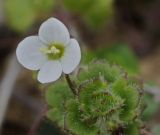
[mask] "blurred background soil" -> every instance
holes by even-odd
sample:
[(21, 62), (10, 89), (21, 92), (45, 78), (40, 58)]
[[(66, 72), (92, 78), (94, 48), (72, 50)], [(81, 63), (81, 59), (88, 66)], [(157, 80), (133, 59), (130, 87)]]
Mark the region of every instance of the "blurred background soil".
[[(140, 77), (145, 81), (153, 81), (156, 85), (160, 85), (160, 7), (160, 0), (154, 0), (153, 1), (147, 0), (130, 0), (115, 0), (114, 5), (115, 10), (115, 14), (114, 18), (110, 21), (101, 29), (95, 32), (89, 29), (79, 16), (76, 13), (67, 11), (57, 7), (57, 8), (50, 13), (47, 17), (51, 16), (55, 16), (59, 18), (70, 28), (72, 23), (76, 30), (76, 34), (72, 27), (73, 36), (76, 36), (78, 30), (78, 37), (81, 41), (81, 45), (85, 45), (92, 50), (106, 46), (105, 42), (107, 42), (108, 49), (114, 41), (122, 41), (126, 42), (136, 55), (139, 61), (140, 67)], [(41, 111), (44, 106), (43, 99), (43, 95), (40, 89), (36, 87), (38, 83), (33, 77), (30, 71), (23, 69), (21, 70), (14, 86), (12, 94), (8, 104), (7, 111), (5, 115), (4, 122), (2, 129), (2, 135), (26, 135), (37, 117)], [(37, 33), (39, 25), (42, 21), (36, 22), (33, 27), (23, 34), (16, 31), (11, 28), (5, 22), (0, 23), (0, 80), (3, 80), (7, 69), (8, 63), (15, 52), (18, 43), (27, 35)], [(153, 117), (152, 121), (156, 121), (156, 123), (160, 123), (160, 117), (158, 114)]]

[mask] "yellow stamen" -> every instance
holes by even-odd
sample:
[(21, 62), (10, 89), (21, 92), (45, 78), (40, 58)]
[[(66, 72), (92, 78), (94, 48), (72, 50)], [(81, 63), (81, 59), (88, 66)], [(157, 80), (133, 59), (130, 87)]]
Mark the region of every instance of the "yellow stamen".
[(57, 44), (53, 45), (49, 45), (48, 47), (44, 47), (40, 48), (40, 51), (47, 56), (50, 60), (54, 60), (58, 59), (63, 56), (64, 50), (64, 46), (62, 45)]
[(60, 53), (60, 50), (58, 49), (54, 46), (52, 46), (51, 49), (50, 49), (52, 53), (56, 54)]

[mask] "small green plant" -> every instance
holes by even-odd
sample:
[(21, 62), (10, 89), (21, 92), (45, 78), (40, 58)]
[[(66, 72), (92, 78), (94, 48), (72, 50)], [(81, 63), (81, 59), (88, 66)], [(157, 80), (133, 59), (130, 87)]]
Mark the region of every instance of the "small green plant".
[(104, 60), (93, 61), (80, 67), (75, 74), (70, 77), (70, 75), (78, 65), (81, 59), (81, 50), (78, 41), (75, 39), (71, 38), (68, 30), (62, 22), (55, 18), (50, 18), (41, 24), (38, 35), (36, 36), (30, 36), (22, 40), (18, 45), (16, 52), (18, 61), (26, 68), (32, 70), (37, 71), (37, 78), (40, 83), (49, 83), (58, 80), (62, 74), (66, 80), (62, 79), (58, 82), (48, 88), (45, 94), (45, 98), (49, 108), (47, 113), (47, 117), (58, 125), (66, 134), (79, 135), (139, 135), (140, 129), (142, 125), (141, 118), (143, 107), (142, 97), (143, 93), (143, 84), (128, 76), (127, 73), (120, 66), (111, 64)]
[(122, 70), (119, 66), (115, 65), (111, 65), (104, 61), (98, 62), (92, 62), (86, 67), (81, 68), (76, 78), (71, 78), (75, 80), (71, 88), (76, 92), (71, 93), (69, 88), (64, 80), (54, 85), (49, 88), (46, 94), (46, 98), (47, 102), (50, 107), (47, 115), (49, 119), (57, 123), (61, 129), (68, 133), (76, 135), (118, 135), (122, 133), (126, 135), (139, 135), (139, 129), (141, 125), (140, 117), (142, 112), (142, 90), (143, 92), (142, 84), (138, 83), (127, 76), (127, 73)]

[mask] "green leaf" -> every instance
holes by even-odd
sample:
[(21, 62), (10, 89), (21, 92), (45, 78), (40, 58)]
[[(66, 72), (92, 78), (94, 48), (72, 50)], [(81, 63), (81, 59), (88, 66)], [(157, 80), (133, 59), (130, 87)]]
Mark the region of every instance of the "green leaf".
[(50, 109), (47, 113), (47, 117), (54, 122), (56, 122), (57, 123), (59, 127), (63, 127), (64, 126), (64, 122), (65, 112), (60, 110), (56, 108), (52, 109)]
[(79, 105), (79, 103), (75, 100), (70, 100), (70, 102), (69, 102), (67, 107), (68, 109), (67, 120), (67, 124), (69, 128), (69, 130), (70, 130), (77, 135), (86, 135), (87, 132), (87, 135), (97, 135), (97, 130), (95, 126), (93, 125), (88, 125), (85, 121), (84, 123), (81, 119), (81, 112), (78, 107)]
[(138, 60), (136, 56), (133, 52), (129, 47), (128, 45), (121, 43), (116, 43), (118, 44), (114, 44), (112, 47), (108, 48), (110, 47), (100, 49), (97, 51), (96, 52), (97, 57), (100, 58), (104, 58), (108, 60), (113, 63), (116, 63), (120, 65), (127, 70), (127, 72), (131, 73), (132, 74), (138, 73), (139, 71), (139, 65)]
[(47, 102), (50, 107), (48, 112), (47, 113), (47, 117), (51, 120), (55, 122), (57, 122), (57, 123), (59, 127), (63, 127), (64, 125), (64, 119), (66, 112), (66, 105), (69, 100), (73, 98), (73, 96), (69, 88), (68, 89), (68, 85), (64, 82), (57, 82), (57, 83), (50, 86), (47, 91), (45, 95), (45, 98)]
[(93, 29), (98, 29), (105, 24), (106, 24), (106, 21), (110, 19), (111, 19), (111, 18), (113, 15), (113, 2), (115, 1), (111, 0), (97, 0), (86, 13), (84, 16), (84, 19), (90, 28), (91, 27)]
[(84, 50), (82, 50), (82, 54), (81, 63), (86, 64), (90, 63), (92, 60), (96, 58), (96, 56), (94, 52), (86, 49)]
[(86, 9), (87, 11), (96, 0), (79, 0), (81, 1), (73, 0), (64, 0), (64, 6), (71, 11), (77, 13), (81, 14), (86, 12)]
[(50, 86), (47, 91), (45, 95), (45, 98), (49, 106), (50, 105), (52, 107), (56, 108), (60, 108), (64, 110), (65, 109), (64, 107), (64, 103), (70, 99), (74, 97), (73, 96), (66, 82), (56, 82), (56, 83)]
[(97, 62), (92, 62), (89, 64), (88, 65), (88, 69), (83, 70), (78, 76), (78, 79), (81, 81), (83, 81), (87, 79), (91, 79), (97, 77), (99, 77), (101, 74), (107, 81), (112, 82), (117, 78), (119, 77), (121, 73), (121, 69), (116, 65), (110, 65), (107, 63), (108, 64), (104, 63), (102, 63), (106, 60), (102, 61), (104, 60)]
[(30, 1), (28, 0), (6, 0), (4, 1), (5, 3), (5, 10), (7, 17), (7, 21), (12, 28), (20, 32), (24, 32), (28, 30), (32, 25), (35, 20), (35, 12), (32, 6)]
[(159, 107), (159, 103), (157, 103), (152, 95), (146, 94), (145, 94), (143, 98), (145, 99), (143, 99), (146, 105), (146, 107), (143, 113), (142, 119), (143, 118), (144, 120), (148, 120), (151, 119), (158, 109)]
[(55, 5), (55, 0), (32, 0), (33, 6), (37, 13), (41, 15), (42, 13), (43, 15), (52, 11)]
[(123, 111), (121, 113), (121, 119), (126, 121), (130, 121), (131, 120), (135, 117), (136, 113), (134, 112), (136, 112), (135, 108), (138, 107), (139, 99), (139, 94), (138, 90), (130, 86), (128, 86), (127, 82), (128, 81), (124, 79), (120, 79), (118, 80), (113, 84), (112, 89), (115, 94), (120, 96), (124, 101)]
[(132, 123), (134, 124), (129, 124), (125, 130), (124, 133), (124, 135), (140, 135), (138, 125), (137, 127), (136, 123)]

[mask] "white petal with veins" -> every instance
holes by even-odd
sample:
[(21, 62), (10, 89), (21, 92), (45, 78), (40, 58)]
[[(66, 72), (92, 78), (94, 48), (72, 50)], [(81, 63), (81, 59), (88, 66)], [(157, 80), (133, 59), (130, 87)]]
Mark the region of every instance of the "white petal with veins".
[(69, 43), (66, 47), (65, 50), (64, 55), (61, 59), (62, 68), (64, 73), (68, 74), (72, 72), (78, 65), (80, 61), (81, 57), (81, 53), (80, 48), (78, 43), (75, 39), (71, 39)]
[(40, 69), (40, 68), (47, 60), (46, 56), (40, 51), (40, 48), (43, 47), (42, 41), (41, 43), (38, 37), (39, 36), (31, 36), (29, 37), (28, 37), (21, 41), (18, 45), (16, 52), (17, 58), (20, 63), (25, 67), (31, 70), (36, 70)]
[(62, 73), (62, 69), (61, 65), (59, 61), (48, 61), (40, 70), (38, 74), (38, 80), (42, 83), (49, 83), (55, 81), (59, 79)]
[(42, 24), (40, 27), (39, 32), (39, 36), (42, 41), (47, 45), (55, 43), (59, 43), (60, 44), (65, 45), (69, 42), (70, 38), (70, 34), (69, 34), (68, 30), (64, 24), (57, 19), (53, 18), (49, 18), (48, 20), (43, 23)]

